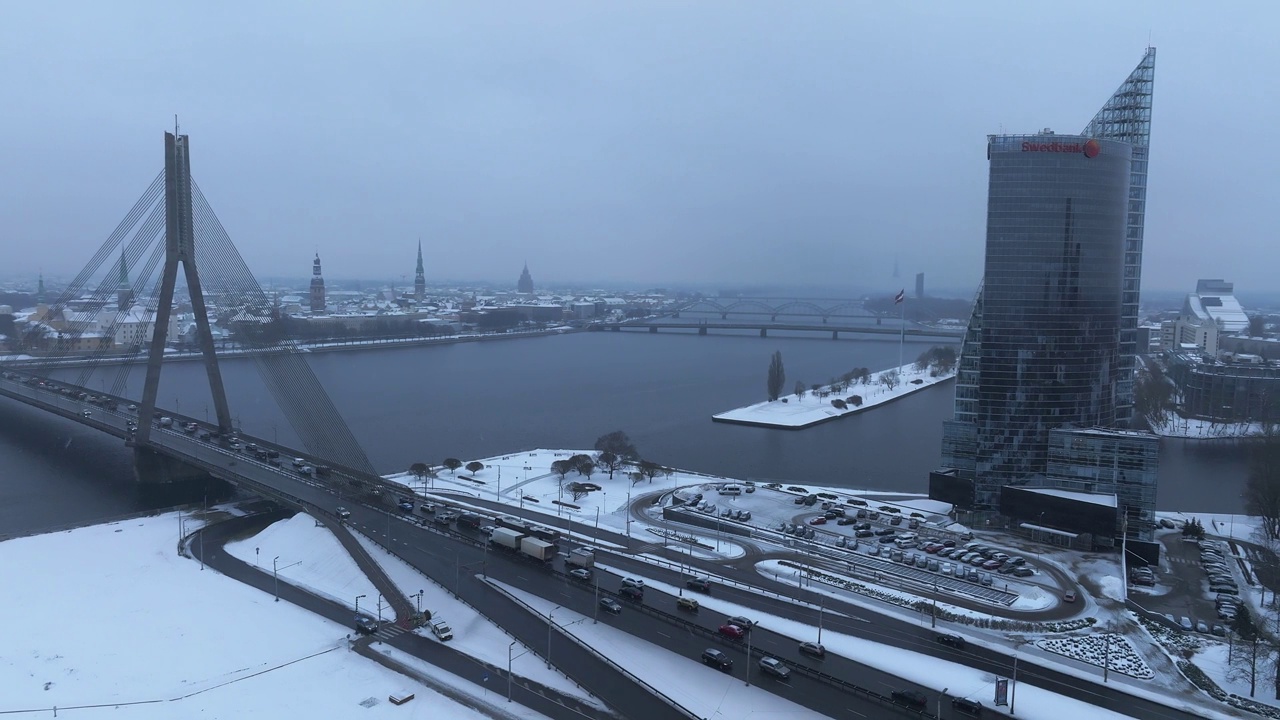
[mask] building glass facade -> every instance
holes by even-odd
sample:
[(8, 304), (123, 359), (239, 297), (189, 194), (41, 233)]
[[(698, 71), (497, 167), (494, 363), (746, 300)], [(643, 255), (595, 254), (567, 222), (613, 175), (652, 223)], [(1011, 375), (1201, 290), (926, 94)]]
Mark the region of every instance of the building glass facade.
[(1048, 487), (1092, 493), (1116, 494), (1118, 511), (1116, 537), (1123, 531), (1129, 539), (1151, 541), (1156, 527), (1155, 508), (1159, 453), (1159, 438), (1151, 433), (1097, 428), (1089, 429), (1063, 429), (1051, 430), (1049, 437)]
[(1133, 146), (1127, 209), (1124, 263), (1125, 278), (1121, 303), (1120, 374), (1117, 392), (1117, 418), (1125, 423), (1133, 416), (1133, 389), (1136, 355), (1145, 350), (1137, 344), (1138, 311), (1144, 232), (1155, 57), (1155, 47), (1148, 47), (1138, 65), (1098, 112), (1081, 134), (1085, 136), (1125, 142)]
[(1083, 426), (1113, 425), (1116, 420), (1125, 239), (1132, 150), (1129, 143), (1049, 134), (990, 136), (988, 149), (990, 165), (985, 273), (979, 304), (980, 316), (964, 341), (957, 389), (956, 418), (944, 429), (944, 466), (972, 470), (978, 507), (997, 507), (1000, 488), (1046, 473), (1049, 430), (1066, 425)]

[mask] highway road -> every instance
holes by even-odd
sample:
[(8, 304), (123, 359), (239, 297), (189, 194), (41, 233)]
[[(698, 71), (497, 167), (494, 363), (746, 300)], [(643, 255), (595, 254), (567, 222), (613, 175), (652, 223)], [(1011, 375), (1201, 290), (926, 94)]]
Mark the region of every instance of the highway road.
[[(327, 484), (176, 431), (156, 429), (151, 435), (152, 443), (226, 480), (289, 502), (302, 501), (329, 513), (341, 504), (352, 510), (354, 522), (430, 576), (449, 586), (451, 577), (457, 592), (518, 636), (530, 625), (527, 615), (474, 578), (474, 572), (486, 558), (485, 551), (406, 521), (391, 508), (375, 508), (359, 504), (341, 483)], [(552, 645), (557, 664), (586, 687), (619, 696), (601, 698), (615, 707), (646, 708), (645, 717), (679, 717), (683, 716), (569, 640), (553, 636)], [(1012, 673), (1012, 658), (1001, 652), (974, 648), (959, 656), (933, 642), (931, 632), (893, 618), (877, 615), (871, 623), (834, 620), (827, 628), (953, 660), (1006, 677)], [(1197, 716), (1023, 660), (1019, 661), (1018, 680), (1139, 718), (1155, 720), (1172, 720)], [(496, 553), (487, 553), (489, 574), (551, 600), (562, 596), (567, 587), (553, 576), (531, 572), (529, 567)], [(813, 612), (757, 593), (716, 588), (740, 604), (813, 624)], [(131, 416), (77, 403), (49, 392), (68, 418), (77, 415), (76, 406), (91, 408), (91, 424), (121, 437)], [(884, 707), (849, 705), (850, 694), (830, 688), (804, 698), (834, 717), (849, 710), (883, 716)], [(810, 595), (750, 572), (707, 563), (706, 571), (732, 577), (786, 595)], [(878, 693), (892, 683), (872, 668), (829, 656), (823, 667), (836, 667), (852, 677), (870, 677)], [(679, 574), (625, 557), (613, 563), (638, 574), (682, 585)], [(623, 620), (621, 626), (640, 637), (651, 637), (660, 620), (636, 616), (638, 621)], [(9, 394), (29, 399), (41, 390), (9, 381), (0, 381)], [(850, 604), (841, 610), (853, 615), (867, 615)], [(692, 645), (680, 650), (696, 658)], [(507, 514), (519, 514), (516, 508), (506, 508)], [(533, 648), (537, 640), (523, 638)], [(575, 603), (591, 601), (580, 597)]]

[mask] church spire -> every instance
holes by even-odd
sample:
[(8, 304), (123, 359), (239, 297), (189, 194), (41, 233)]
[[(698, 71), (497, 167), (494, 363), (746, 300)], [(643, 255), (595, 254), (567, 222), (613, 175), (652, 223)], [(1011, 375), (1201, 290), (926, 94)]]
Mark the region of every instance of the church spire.
[(311, 311), (317, 313), (326, 311), (326, 294), (324, 282), (322, 275), (321, 262), (317, 252), (313, 264), (313, 276), (310, 287), (310, 307)]
[(133, 291), (128, 276), (128, 269), (124, 250), (122, 247), (119, 264), (119, 277), (117, 291), (117, 306), (120, 311), (126, 311), (132, 307), (133, 303)]
[(425, 277), (421, 241), (420, 237), (418, 243), (417, 260), (414, 289), (415, 301), (420, 303), (424, 301), (425, 297)]

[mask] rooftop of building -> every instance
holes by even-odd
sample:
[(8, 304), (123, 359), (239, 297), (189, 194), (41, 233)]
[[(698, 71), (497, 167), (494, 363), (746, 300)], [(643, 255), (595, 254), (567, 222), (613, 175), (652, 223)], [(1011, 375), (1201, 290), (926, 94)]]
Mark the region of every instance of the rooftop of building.
[(1041, 494), (1095, 504), (1114, 508), (1117, 504), (1117, 498), (1116, 494), (1093, 493), (1065, 490), (1054, 488), (1038, 488), (1028, 487), (1024, 490)]
[(1196, 291), (1187, 295), (1182, 312), (1183, 318), (1188, 321), (1209, 322), (1216, 324), (1224, 333), (1235, 333), (1246, 331), (1249, 326), (1249, 319), (1243, 308), (1233, 294), (1233, 284), (1220, 279), (1202, 279), (1197, 281)]

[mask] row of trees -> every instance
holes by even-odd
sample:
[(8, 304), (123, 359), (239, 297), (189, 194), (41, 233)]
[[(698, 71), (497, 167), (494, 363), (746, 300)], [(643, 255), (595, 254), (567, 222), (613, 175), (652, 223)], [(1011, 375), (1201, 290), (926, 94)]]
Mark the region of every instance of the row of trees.
[[(832, 378), (825, 384), (812, 384), (807, 387), (801, 380), (795, 383), (793, 392), (800, 401), (809, 393), (823, 399), (831, 395), (845, 392), (857, 384), (872, 385), (872, 371), (865, 367), (857, 367), (837, 377)], [(955, 367), (958, 357), (956, 349), (952, 346), (935, 346), (919, 354), (914, 367), (920, 372), (930, 368), (933, 376), (951, 372)], [(767, 377), (767, 395), (770, 402), (779, 400), (786, 380), (786, 376), (781, 352), (776, 350), (771, 357)], [(895, 368), (883, 372), (876, 376), (876, 381), (890, 390), (895, 389), (901, 382), (901, 373)]]

